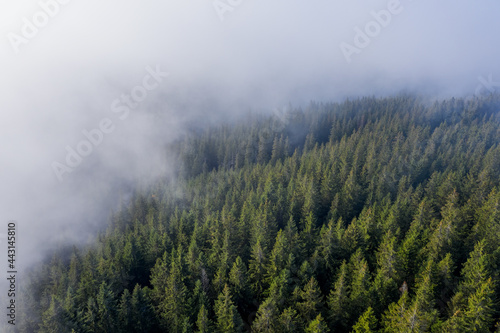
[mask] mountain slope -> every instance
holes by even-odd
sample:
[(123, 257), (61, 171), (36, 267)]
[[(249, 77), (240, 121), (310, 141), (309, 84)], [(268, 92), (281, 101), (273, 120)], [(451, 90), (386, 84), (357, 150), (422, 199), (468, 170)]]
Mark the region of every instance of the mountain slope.
[(428, 105), (404, 96), (384, 99), (367, 98), (336, 104), (311, 104), (306, 111), (297, 109), (271, 117), (251, 116), (243, 123), (215, 127), (193, 134), (168, 148), (177, 162), (176, 177), (159, 180), (153, 187), (137, 192), (132, 201), (112, 216), (108, 227), (91, 248), (61, 251), (36, 271), (26, 302), (33, 316), (22, 319), (24, 332), (196, 332), (239, 332), (251, 329), (256, 332), (367, 332), (380, 329), (386, 332), (450, 332), (491, 331), (499, 320), (500, 208), (500, 98), (495, 96), (469, 101), (454, 99)]

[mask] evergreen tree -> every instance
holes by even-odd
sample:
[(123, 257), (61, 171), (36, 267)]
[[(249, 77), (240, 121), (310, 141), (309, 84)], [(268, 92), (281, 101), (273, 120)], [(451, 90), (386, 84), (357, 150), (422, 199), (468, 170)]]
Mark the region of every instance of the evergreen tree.
[(215, 303), (215, 313), (217, 318), (216, 327), (218, 332), (243, 332), (243, 323), (241, 318), (231, 298), (229, 287), (226, 284), (221, 294), (219, 294), (218, 298)]
[(238, 306), (243, 308), (248, 301), (248, 298), (250, 294), (250, 288), (248, 284), (247, 270), (245, 265), (240, 256), (238, 256), (235, 261), (229, 273), (229, 281), (231, 288), (235, 301)]
[(471, 332), (487, 332), (493, 323), (493, 316), (494, 312), (492, 308), (494, 299), (494, 285), (489, 273), (489, 263), (488, 256), (484, 253), (485, 241), (478, 242), (470, 255), (462, 270), (463, 279), (456, 294), (452, 298), (450, 306), (453, 314), (444, 324), (445, 328), (451, 331), (461, 332), (462, 329)]
[(197, 333), (207, 333), (211, 332), (211, 326), (212, 326), (210, 321), (208, 312), (203, 303), (198, 314), (196, 323), (197, 325)]
[(100, 287), (96, 299), (97, 312), (96, 327), (96, 332), (111, 332), (117, 330), (116, 315), (116, 303), (113, 292), (107, 284), (103, 282)]
[(377, 320), (371, 307), (367, 307), (369, 308), (361, 315), (356, 323), (353, 327), (353, 333), (372, 333), (376, 331)]
[(283, 333), (288, 332), (297, 332), (299, 331), (297, 325), (297, 312), (293, 308), (289, 307), (282, 312), (278, 319), (278, 327), (277, 332)]
[(358, 251), (351, 257), (350, 264), (352, 273), (351, 284), (349, 288), (350, 293), (348, 302), (349, 306), (349, 326), (351, 326), (356, 319), (364, 312), (366, 308), (370, 306), (371, 299), (370, 288), (370, 274), (367, 262), (363, 256), (359, 248)]
[(372, 287), (372, 291), (376, 298), (374, 306), (375, 311), (379, 313), (385, 309), (387, 305), (394, 301), (397, 294), (398, 287), (396, 281), (398, 278), (396, 268), (397, 268), (398, 260), (397, 254), (395, 248), (396, 237), (392, 235), (392, 231), (390, 229), (385, 235), (381, 243), (377, 252), (377, 263), (378, 269)]
[(259, 299), (264, 291), (264, 284), (266, 265), (266, 259), (264, 249), (262, 248), (260, 240), (257, 241), (252, 248), (251, 258), (250, 261), (248, 273), (249, 274), (250, 284), (253, 292)]
[(318, 314), (320, 314), (323, 308), (323, 297), (319, 288), (317, 281), (312, 277), (300, 293), (300, 300), (297, 304), (297, 307), (301, 316), (305, 323), (307, 323), (314, 319)]
[(383, 316), (382, 321), (383, 328), (382, 332), (406, 332), (408, 327), (407, 326), (406, 316), (407, 314), (409, 303), (409, 296), (406, 290), (402, 295), (397, 303), (395, 302), (389, 305), (388, 309)]
[(128, 289), (125, 289), (120, 298), (117, 311), (118, 311), (117, 316), (120, 329), (121, 332), (132, 332), (133, 327), (132, 316), (131, 295)]
[(306, 333), (325, 333), (330, 332), (330, 331), (327, 326), (322, 317), (320, 313), (315, 319), (311, 321), (305, 330)]
[(149, 293), (148, 287), (142, 288), (138, 285), (136, 285), (132, 293), (130, 304), (131, 312), (129, 320), (132, 324), (132, 330), (128, 332), (147, 332), (151, 329), (154, 318)]
[(277, 315), (276, 316), (277, 307), (274, 298), (269, 297), (260, 305), (257, 313), (256, 318), (252, 325), (252, 332), (276, 332), (276, 328), (275, 330)]
[(349, 280), (347, 263), (344, 261), (341, 266), (339, 270), (337, 279), (332, 288), (329, 295), (328, 300), (328, 304), (330, 311), (330, 318), (334, 329), (338, 330), (346, 329), (348, 325), (348, 317), (349, 313), (347, 309), (350, 307), (349, 292), (349, 284), (350, 286)]
[[(164, 293), (160, 298), (158, 306), (159, 314), (162, 319), (162, 325), (172, 332), (181, 332), (187, 313), (187, 289), (183, 281), (183, 277), (180, 263), (175, 251), (172, 251), (172, 261), (168, 276), (165, 282)], [(156, 288), (159, 286), (153, 286)]]
[(40, 325), (39, 332), (47, 333), (52, 332), (63, 332), (68, 330), (68, 327), (64, 324), (65, 320), (62, 308), (59, 302), (54, 295), (51, 298), (50, 306), (47, 311), (44, 312), (42, 316), (42, 322)]

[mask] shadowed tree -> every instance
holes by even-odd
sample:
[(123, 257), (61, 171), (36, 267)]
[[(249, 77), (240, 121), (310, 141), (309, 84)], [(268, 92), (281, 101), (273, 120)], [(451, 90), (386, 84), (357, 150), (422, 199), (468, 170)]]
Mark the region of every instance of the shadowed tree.
[(494, 284), (489, 272), (489, 260), (488, 255), (484, 252), (485, 242), (484, 240), (476, 244), (474, 250), (470, 253), (469, 257), (462, 270), (463, 279), (458, 288), (458, 290), (450, 302), (450, 307), (453, 314), (444, 324), (443, 327), (451, 332), (488, 332), (493, 322), (493, 318), (494, 312), (493, 308), (494, 292)]
[(371, 307), (369, 307), (360, 317), (353, 327), (353, 333), (374, 333), (376, 330), (377, 320)]
[(252, 324), (252, 332), (272, 333), (276, 332), (275, 325), (276, 327), (277, 320), (276, 316), (277, 308), (275, 301), (273, 297), (269, 297), (261, 304), (258, 310), (255, 321)]
[(289, 307), (282, 312), (278, 319), (278, 325), (277, 332), (281, 333), (294, 332), (299, 332), (297, 324), (297, 312), (293, 308)]
[(317, 314), (319, 315), (313, 320), (309, 323), (305, 330), (306, 333), (325, 333), (330, 332), (330, 331), (327, 326), (323, 319), (321, 314)]
[(300, 300), (297, 304), (297, 308), (301, 316), (305, 323), (308, 323), (312, 320), (319, 314), (320, 314), (323, 308), (323, 297), (319, 288), (317, 281), (312, 277), (300, 293)]
[(198, 314), (197, 319), (197, 323), (196, 321), (197, 328), (196, 332), (199, 333), (208, 333), (212, 331), (212, 327), (208, 312), (203, 303)]
[(349, 284), (348, 267), (346, 262), (344, 261), (339, 269), (337, 278), (331, 290), (327, 300), (330, 312), (330, 320), (334, 329), (346, 329), (348, 324), (348, 316), (349, 314), (347, 310), (350, 306), (349, 293)]
[(217, 331), (222, 333), (225, 332), (231, 333), (242, 332), (244, 331), (243, 323), (241, 318), (232, 300), (229, 287), (225, 284), (223, 291), (219, 295), (214, 308), (217, 320), (216, 325)]

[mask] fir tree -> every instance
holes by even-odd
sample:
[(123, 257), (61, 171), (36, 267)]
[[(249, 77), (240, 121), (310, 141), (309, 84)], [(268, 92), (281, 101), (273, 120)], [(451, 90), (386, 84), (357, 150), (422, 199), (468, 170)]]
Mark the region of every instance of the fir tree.
[(219, 294), (218, 298), (215, 303), (215, 313), (217, 318), (216, 327), (218, 332), (243, 332), (243, 323), (241, 318), (231, 298), (229, 287), (226, 284), (221, 294)]

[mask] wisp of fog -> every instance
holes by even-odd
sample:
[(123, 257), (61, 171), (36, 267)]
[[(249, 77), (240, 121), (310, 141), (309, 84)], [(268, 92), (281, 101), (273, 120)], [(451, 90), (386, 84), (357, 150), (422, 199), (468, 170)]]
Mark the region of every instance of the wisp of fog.
[(267, 111), (290, 104), (298, 106), (314, 101), (338, 101), (364, 95), (386, 96), (405, 92), (433, 98), (462, 97), (489, 93), (500, 88), (499, 2), (491, 0), (475, 2), (461, 0), (320, 1), (279, 0), (271, 1), (224, 0), (158, 1), (3, 0), (0, 4), (0, 143), (0, 226), (0, 237), (5, 237), (8, 220), (18, 220), (18, 263), (25, 268), (39, 261), (51, 246), (87, 242), (106, 221), (118, 202), (128, 195), (126, 190), (138, 180), (152, 182), (169, 172), (170, 158), (165, 153), (165, 145), (179, 138), (193, 122), (212, 124), (237, 118), (250, 110)]

